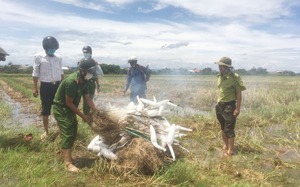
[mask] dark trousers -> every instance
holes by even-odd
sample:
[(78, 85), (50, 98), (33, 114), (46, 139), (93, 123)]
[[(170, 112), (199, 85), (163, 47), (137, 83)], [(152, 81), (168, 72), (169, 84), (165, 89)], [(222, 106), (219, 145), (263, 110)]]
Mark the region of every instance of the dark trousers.
[(141, 98), (146, 98), (146, 93), (147, 87), (146, 83), (142, 82), (144, 83), (134, 84), (132, 84), (130, 90), (131, 94), (130, 92), (130, 100), (136, 104), (138, 103), (137, 98), (138, 95), (140, 99)]
[(56, 81), (58, 82), (51, 83), (45, 82), (41, 82), (40, 89), (40, 96), (42, 107), (41, 115), (42, 114), (44, 116), (49, 116), (51, 112), (51, 106), (52, 106), (55, 95), (56, 92), (60, 83), (60, 81)]
[(218, 103), (215, 108), (216, 110), (216, 115), (219, 122), (221, 126), (222, 131), (225, 133), (226, 137), (231, 138), (235, 137), (235, 132), (236, 116), (233, 115), (233, 111), (234, 111), (236, 106), (236, 102), (234, 101), (230, 101), (232, 102), (228, 102)]

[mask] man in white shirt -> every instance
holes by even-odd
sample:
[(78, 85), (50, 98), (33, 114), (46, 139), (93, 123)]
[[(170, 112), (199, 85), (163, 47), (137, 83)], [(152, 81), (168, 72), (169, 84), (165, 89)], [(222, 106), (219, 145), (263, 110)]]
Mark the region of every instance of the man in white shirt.
[(40, 96), (42, 107), (42, 111), (41, 111), (44, 129), (45, 132), (41, 135), (41, 139), (43, 140), (47, 138), (49, 133), (49, 116), (51, 113), (51, 108), (55, 94), (59, 85), (61, 81), (64, 77), (62, 66), (62, 59), (60, 55), (54, 52), (59, 48), (59, 44), (55, 37), (50, 36), (46, 36), (43, 40), (42, 44), (43, 44), (44, 51), (40, 53), (34, 55), (34, 61), (33, 70), (32, 74), (34, 87), (33, 90), (33, 96), (38, 98), (39, 93), (37, 84), (40, 79)]

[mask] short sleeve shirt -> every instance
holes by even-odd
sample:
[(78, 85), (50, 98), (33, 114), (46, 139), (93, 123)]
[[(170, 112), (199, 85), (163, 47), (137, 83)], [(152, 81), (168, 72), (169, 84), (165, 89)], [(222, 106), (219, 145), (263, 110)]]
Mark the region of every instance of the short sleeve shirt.
[(87, 94), (88, 92), (88, 81), (83, 80), (85, 81), (82, 83), (77, 83), (77, 80), (79, 76), (79, 74), (80, 73), (77, 72), (73, 73), (61, 82), (57, 91), (55, 95), (54, 102), (55, 103), (62, 105), (66, 107), (67, 107), (65, 103), (65, 96), (68, 96), (73, 98), (73, 104), (78, 107), (79, 104), (81, 99), (81, 96)]
[(219, 102), (226, 102), (235, 101), (237, 98), (237, 93), (241, 91), (246, 90), (246, 88), (243, 83), (239, 75), (231, 72), (228, 72), (224, 75), (218, 74), (218, 79), (217, 83), (219, 92), (218, 101)]
[(46, 82), (61, 81), (61, 75), (65, 74), (64, 73), (62, 67), (62, 59), (60, 55), (56, 53), (53, 57), (48, 56), (45, 52), (42, 52), (34, 55), (34, 60), (32, 76), (34, 77), (38, 77), (39, 78), (41, 82)]

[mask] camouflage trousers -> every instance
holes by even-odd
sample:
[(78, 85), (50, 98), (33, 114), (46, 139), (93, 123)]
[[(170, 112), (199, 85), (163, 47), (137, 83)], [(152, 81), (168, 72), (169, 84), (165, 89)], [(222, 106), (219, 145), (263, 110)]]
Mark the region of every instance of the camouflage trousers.
[(234, 101), (230, 101), (232, 102), (221, 102), (217, 104), (215, 108), (216, 112), (216, 115), (219, 122), (222, 130), (226, 136), (227, 138), (231, 138), (235, 137), (235, 132), (236, 116), (233, 115), (233, 111), (235, 110), (236, 104), (235, 106), (236, 102)]

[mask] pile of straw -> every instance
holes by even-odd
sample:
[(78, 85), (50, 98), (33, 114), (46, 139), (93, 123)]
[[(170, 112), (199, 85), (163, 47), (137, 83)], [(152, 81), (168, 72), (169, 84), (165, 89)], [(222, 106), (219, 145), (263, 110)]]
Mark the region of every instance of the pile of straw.
[[(145, 100), (144, 98), (145, 106), (140, 100), (139, 105), (127, 105), (132, 107), (131, 108), (110, 110), (101, 110), (95, 111), (91, 114), (92, 120), (90, 127), (99, 135), (94, 138), (89, 145), (87, 149), (98, 153), (98, 156), (102, 156), (109, 159), (117, 162), (124, 171), (136, 171), (143, 174), (152, 174), (167, 161), (168, 161), (171, 155), (174, 162), (176, 156), (172, 146), (175, 146), (176, 151), (178, 154), (182, 150), (188, 151), (180, 145), (178, 140), (174, 138), (184, 136), (187, 134), (180, 133), (179, 130), (192, 131), (179, 125), (171, 124), (160, 114), (163, 108), (163, 104), (168, 104), (168, 99), (160, 102)], [(168, 149), (166, 149), (166, 144)]]
[(107, 111), (103, 110), (98, 110), (91, 113), (92, 123), (89, 123), (90, 126), (93, 131), (98, 134), (103, 138), (105, 144), (110, 145), (120, 140), (121, 139), (121, 135), (120, 135), (122, 130), (120, 124), (119, 124), (108, 115), (109, 114)]
[(145, 140), (141, 138), (133, 138), (131, 142), (125, 147), (119, 151), (118, 150), (118, 154), (119, 162), (124, 171), (132, 171), (136, 170), (139, 174), (140, 173), (147, 175), (151, 175), (155, 173), (161, 166), (162, 168), (164, 158), (165, 158), (163, 154), (155, 149), (150, 142)]

